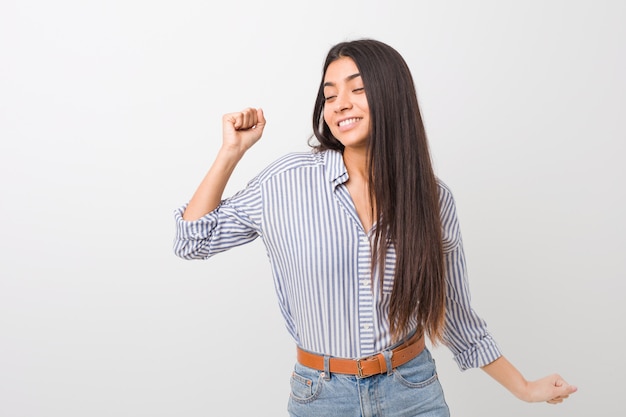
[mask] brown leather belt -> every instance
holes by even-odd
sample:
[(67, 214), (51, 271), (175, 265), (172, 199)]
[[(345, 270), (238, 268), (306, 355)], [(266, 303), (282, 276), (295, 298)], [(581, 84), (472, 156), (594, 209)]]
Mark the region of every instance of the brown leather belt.
[[(387, 372), (386, 360), (382, 352), (375, 355), (358, 359), (352, 359), (329, 357), (329, 370), (331, 374), (335, 373), (355, 375), (361, 377), (366, 377)], [(425, 346), (424, 337), (417, 333), (392, 350), (391, 360), (392, 368), (395, 368), (409, 361), (419, 355), (423, 350)], [(298, 347), (297, 350), (297, 359), (300, 364), (317, 370), (324, 371), (324, 356), (304, 350)]]

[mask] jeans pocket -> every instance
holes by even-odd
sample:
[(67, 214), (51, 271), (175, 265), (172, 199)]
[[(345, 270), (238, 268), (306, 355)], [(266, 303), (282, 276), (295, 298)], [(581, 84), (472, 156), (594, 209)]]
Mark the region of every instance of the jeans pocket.
[(290, 396), (295, 401), (303, 403), (312, 401), (317, 397), (321, 388), (322, 380), (322, 374), (318, 371), (307, 369), (303, 369), (298, 366), (292, 373), (290, 384), (291, 389)]
[(438, 377), (434, 360), (426, 348), (422, 353), (415, 358), (405, 364), (394, 369), (394, 376), (397, 381), (409, 388), (423, 388), (433, 383), (438, 380)]

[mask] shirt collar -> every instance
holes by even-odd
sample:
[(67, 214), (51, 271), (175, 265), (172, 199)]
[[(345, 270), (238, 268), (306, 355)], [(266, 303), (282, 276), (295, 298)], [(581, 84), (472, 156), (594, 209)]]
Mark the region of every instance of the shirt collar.
[(344, 163), (342, 153), (338, 151), (332, 150), (325, 151), (326, 167), (327, 178), (336, 186), (345, 183), (348, 179), (348, 173)]

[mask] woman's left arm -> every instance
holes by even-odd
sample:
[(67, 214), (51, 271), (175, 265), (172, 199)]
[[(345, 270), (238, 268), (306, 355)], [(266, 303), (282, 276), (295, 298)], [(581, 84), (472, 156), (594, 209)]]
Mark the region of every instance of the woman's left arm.
[(558, 374), (553, 374), (534, 381), (527, 381), (521, 373), (503, 355), (489, 364), (482, 367), (483, 370), (518, 398), (524, 401), (531, 402), (540, 402), (545, 401), (551, 404), (559, 404), (571, 394), (577, 391), (577, 387), (569, 384)]

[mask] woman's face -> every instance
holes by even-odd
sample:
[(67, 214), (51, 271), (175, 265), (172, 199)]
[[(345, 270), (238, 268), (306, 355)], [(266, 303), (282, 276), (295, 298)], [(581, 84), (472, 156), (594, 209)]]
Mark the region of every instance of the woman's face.
[(342, 57), (331, 63), (327, 68), (324, 78), (324, 92), (325, 101), (323, 114), (324, 120), (329, 127), (332, 134), (347, 148), (366, 148), (369, 135), (370, 120), (369, 115), (369, 108), (362, 79), (356, 65), (352, 59), (347, 57)]

